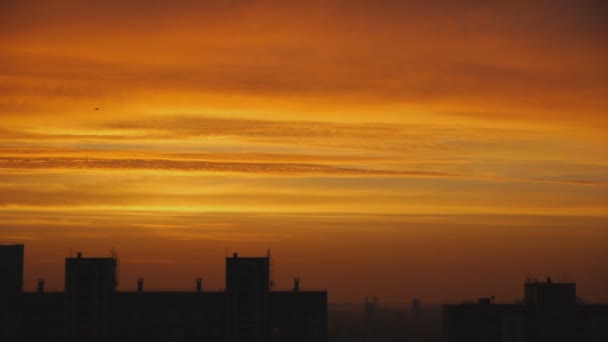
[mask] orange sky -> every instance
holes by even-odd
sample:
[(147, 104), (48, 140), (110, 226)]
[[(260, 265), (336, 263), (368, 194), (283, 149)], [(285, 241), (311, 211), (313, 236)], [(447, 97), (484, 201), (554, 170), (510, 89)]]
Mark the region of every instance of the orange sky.
[(289, 287), (293, 276), (302, 277), (303, 287), (329, 288), (331, 301), (356, 301), (373, 294), (387, 301), (406, 301), (415, 295), (432, 303), (494, 295), (507, 302), (520, 295), (525, 274), (558, 276), (568, 271), (577, 282), (582, 297), (608, 302), (608, 115), (608, 34), (607, 5), (592, 1), (482, 2), (375, 1), (263, 2), (237, 1), (1, 1), (0, 12), (0, 243), (26, 243), (26, 287), (33, 288), (36, 278), (47, 278), (48, 288), (62, 288), (62, 261), (71, 247), (88, 255), (106, 255), (115, 246), (122, 260), (121, 288), (134, 289), (136, 277), (146, 277), (146, 288), (190, 288), (201, 275), (208, 287), (223, 287), (223, 259), (226, 249), (259, 255), (272, 248), (278, 287)]

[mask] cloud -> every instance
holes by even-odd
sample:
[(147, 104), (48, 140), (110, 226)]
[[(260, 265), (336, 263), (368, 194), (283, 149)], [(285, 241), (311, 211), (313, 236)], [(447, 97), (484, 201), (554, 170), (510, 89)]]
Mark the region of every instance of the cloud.
[(472, 179), (491, 182), (523, 182), (586, 186), (603, 186), (607, 183), (601, 157), (605, 148), (602, 143), (589, 144), (589, 135), (577, 136), (560, 128), (550, 128), (483, 124), (465, 125), (450, 122), (404, 124), (380, 122), (360, 123), (340, 123), (324, 121), (279, 120), (217, 117), (197, 114), (181, 115), (163, 114), (148, 117), (145, 121), (129, 118), (88, 122), (81, 126), (49, 129), (45, 127), (0, 129), (0, 140), (5, 141), (5, 147), (0, 149), (0, 167), (6, 172), (40, 172), (68, 170), (117, 170), (210, 173), (232, 173), (283, 176), (380, 177), (416, 177)]
[[(603, 5), (592, 2), (481, 3), (474, 1), (463, 3), (438, 2), (431, 5), (420, 2), (361, 2), (329, 1), (303, 5), (296, 3), (255, 4), (246, 2), (203, 4), (184, 2), (168, 5), (161, 1), (153, 4), (106, 2), (81, 3), (73, 2), (6, 5), (2, 20), (5, 29), (0, 31), (7, 46), (0, 46), (0, 106), (3, 115), (58, 116), (86, 115), (106, 118), (111, 112), (91, 113), (85, 111), (100, 102), (114, 106), (119, 117), (132, 109), (209, 107), (234, 112), (254, 111), (262, 106), (276, 108), (279, 100), (287, 116), (299, 116), (308, 109), (348, 109), (351, 116), (367, 116), (371, 114), (355, 114), (355, 108), (376, 109), (391, 103), (413, 112), (443, 112), (458, 117), (463, 113), (489, 119), (550, 119), (605, 128), (606, 94), (608, 78), (605, 20), (599, 14)], [(400, 116), (383, 110), (374, 110), (373, 117), (381, 120)], [(305, 115), (318, 119), (325, 114), (311, 112)], [(297, 114), (286, 109), (298, 108)]]
[[(406, 170), (400, 169), (394, 170), (347, 167), (318, 163), (290, 163), (273, 161), (261, 162), (252, 161), (248, 162), (197, 160), (142, 158), (131, 158), (125, 157), (117, 158), (71, 157), (22, 157), (0, 157), (0, 168), (8, 171), (15, 170), (26, 170), (42, 173), (46, 173), (53, 170), (110, 171), (150, 171), (216, 173), (232, 173), (264, 175), (275, 176), (362, 177), (451, 178), (470, 179), (479, 181), (496, 182), (520, 182), (583, 186), (597, 186), (604, 187), (608, 186), (608, 182), (589, 179), (572, 178), (530, 177), (523, 177), (516, 175), (491, 175), (478, 172), (471, 172), (461, 173), (419, 169)], [(36, 194), (29, 194), (33, 199)], [(21, 195), (27, 196), (26, 192)]]
[(319, 164), (258, 162), (217, 162), (200, 160), (196, 161), (158, 159), (108, 159), (55, 157), (57, 158), (41, 157), (26, 158), (12, 157), (0, 157), (0, 168), (7, 169), (30, 169), (37, 170), (60, 169), (101, 170), (151, 170), (184, 171), (227, 172), (285, 175), (331, 175), (354, 176), (388, 176), (431, 177), (442, 177), (455, 176), (446, 173), (434, 171), (413, 171), (403, 170), (397, 171), (350, 168)]

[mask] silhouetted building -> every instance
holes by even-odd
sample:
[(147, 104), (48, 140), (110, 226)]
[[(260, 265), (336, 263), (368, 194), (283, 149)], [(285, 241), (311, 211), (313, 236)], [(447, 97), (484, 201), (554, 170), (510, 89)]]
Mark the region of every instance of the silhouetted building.
[(65, 262), (65, 298), (68, 327), (67, 332), (68, 341), (73, 342), (87, 341), (96, 342), (104, 342), (111, 341), (110, 326), (113, 299), (117, 284), (117, 261), (116, 257), (106, 258), (83, 258), (81, 253), (78, 253), (76, 258), (67, 258)]
[(412, 300), (410, 312), (411, 317), (416, 320), (421, 318), (421, 314), (422, 308), (421, 300), (417, 298), (413, 298)]
[(577, 304), (576, 295), (576, 287), (574, 283), (553, 283), (549, 277), (546, 282), (527, 281), (524, 286), (525, 297), (523, 303), (509, 304), (495, 304), (492, 298), (480, 298), (478, 303), (474, 303), (451, 305), (443, 305), (443, 334), (445, 342), (475, 341), (530, 342), (593, 341), (608, 341), (608, 305), (587, 305)]
[(23, 271), (24, 249), (24, 245), (6, 245), (0, 247), (0, 341), (17, 339), (19, 333), (16, 327), (19, 318), (20, 300), (23, 287)]
[(366, 297), (365, 296), (363, 312), (364, 310), (364, 316), (367, 321), (371, 321), (373, 319), (378, 306), (378, 298), (376, 297), (372, 297), (372, 301), (368, 300), (368, 297)]
[(524, 287), (525, 291), (524, 303), (525, 307), (526, 336), (530, 339), (538, 341), (572, 341), (577, 340), (577, 329), (576, 324), (577, 316), (576, 287), (574, 283), (553, 283), (549, 277), (546, 282), (527, 282)]
[(24, 249), (24, 245), (5, 245), (0, 247), (0, 296), (11, 296), (22, 292), (23, 284), (23, 271)]
[(268, 257), (256, 258), (239, 258), (236, 252), (233, 257), (226, 259), (226, 289), (227, 311), (227, 342), (257, 342), (268, 341), (270, 332), (269, 319), (270, 265)]
[(76, 258), (67, 258), (65, 264), (65, 292), (44, 292), (44, 284), (35, 292), (22, 292), (23, 266), (23, 246), (16, 247), (12, 246), (0, 246), (2, 269), (12, 276), (0, 278), (9, 285), (1, 288), (8, 299), (0, 301), (0, 342), (51, 341), (63, 342), (146, 341), (318, 341), (327, 341), (327, 291), (303, 291), (298, 287), (288, 291), (275, 291), (270, 288), (270, 257), (254, 258), (243, 258), (236, 255), (226, 259), (226, 291), (203, 291), (202, 279), (198, 278), (192, 292), (169, 292), (145, 291), (142, 278), (135, 292), (117, 292), (118, 274), (118, 259), (114, 256), (107, 258), (88, 258), (79, 253)]

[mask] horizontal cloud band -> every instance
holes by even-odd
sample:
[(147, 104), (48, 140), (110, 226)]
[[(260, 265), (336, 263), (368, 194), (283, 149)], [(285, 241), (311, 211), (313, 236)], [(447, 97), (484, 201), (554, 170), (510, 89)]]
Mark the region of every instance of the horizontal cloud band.
[(34, 170), (45, 169), (98, 169), (121, 170), (153, 170), (186, 171), (232, 172), (247, 173), (292, 174), (318, 174), (400, 176), (421, 176), (442, 177), (457, 176), (451, 174), (433, 171), (399, 171), (364, 169), (341, 167), (318, 164), (292, 163), (259, 163), (231, 162), (196, 161), (153, 159), (106, 159), (84, 158), (56, 158), (38, 157), (30, 158), (8, 157), (0, 157), (0, 168), (7, 169), (30, 169)]

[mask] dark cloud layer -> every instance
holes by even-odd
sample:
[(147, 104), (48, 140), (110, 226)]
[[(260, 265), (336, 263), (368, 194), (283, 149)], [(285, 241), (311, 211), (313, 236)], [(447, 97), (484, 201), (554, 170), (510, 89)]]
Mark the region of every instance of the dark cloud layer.
[(446, 173), (431, 171), (400, 171), (360, 169), (317, 164), (289, 163), (254, 163), (197, 161), (150, 159), (106, 159), (84, 158), (65, 158), (59, 157), (55, 158), (41, 157), (28, 158), (18, 157), (0, 157), (0, 168), (11, 169), (30, 169), (34, 170), (57, 169), (75, 169), (92, 170), (99, 169), (122, 170), (148, 170), (229, 172), (271, 174), (330, 174), (339, 175), (368, 176), (428, 176), (435, 177), (454, 176)]

